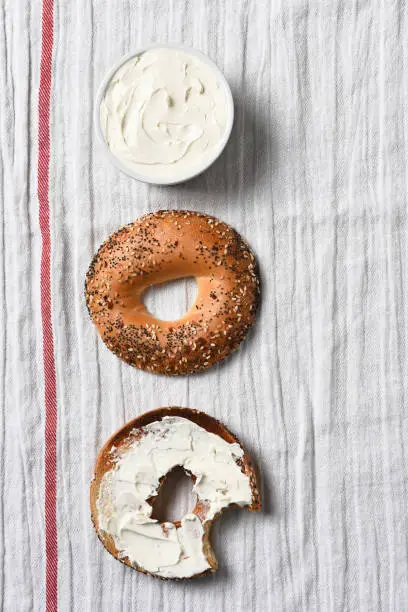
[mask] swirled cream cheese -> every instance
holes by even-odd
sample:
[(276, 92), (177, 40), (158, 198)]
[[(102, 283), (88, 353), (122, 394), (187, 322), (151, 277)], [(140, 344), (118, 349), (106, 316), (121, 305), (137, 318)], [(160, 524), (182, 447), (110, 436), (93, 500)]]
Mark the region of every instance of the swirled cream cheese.
[(176, 49), (163, 47), (150, 49), (130, 59), (118, 69), (108, 84), (100, 105), (100, 124), (105, 141), (113, 154), (128, 168), (147, 180), (175, 182), (181, 181), (204, 168), (216, 157), (228, 125), (228, 109), (226, 88), (215, 68), (195, 55)]
[[(240, 445), (236, 443), (231, 444), (186, 418), (170, 416), (152, 423), (137, 432), (122, 451), (112, 450), (115, 455), (115, 467), (103, 476), (97, 501), (99, 528), (111, 535), (120, 554), (150, 573), (169, 578), (190, 577), (205, 571), (211, 567), (203, 551), (204, 526), (221, 510), (233, 502), (241, 506), (250, 505), (252, 496), (249, 478), (236, 462), (244, 453)], [(199, 502), (203, 502), (207, 510), (204, 518), (188, 512), (182, 519), (179, 527), (170, 522), (162, 524), (152, 517), (152, 505), (147, 501), (157, 495), (160, 479), (176, 466), (182, 466), (197, 478), (193, 489)]]

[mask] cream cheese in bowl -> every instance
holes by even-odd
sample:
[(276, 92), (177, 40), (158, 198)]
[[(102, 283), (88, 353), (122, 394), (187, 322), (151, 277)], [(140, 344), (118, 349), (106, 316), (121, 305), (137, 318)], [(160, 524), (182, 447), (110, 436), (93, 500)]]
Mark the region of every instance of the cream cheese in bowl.
[(110, 153), (112, 161), (123, 170), (135, 178), (157, 184), (170, 184), (184, 181), (202, 172), (218, 157), (227, 142), (233, 122), (233, 106), (231, 93), (228, 84), (219, 69), (205, 56), (195, 51), (180, 47), (166, 46), (156, 46), (127, 58), (108, 75), (101, 87), (96, 110), (96, 127)]

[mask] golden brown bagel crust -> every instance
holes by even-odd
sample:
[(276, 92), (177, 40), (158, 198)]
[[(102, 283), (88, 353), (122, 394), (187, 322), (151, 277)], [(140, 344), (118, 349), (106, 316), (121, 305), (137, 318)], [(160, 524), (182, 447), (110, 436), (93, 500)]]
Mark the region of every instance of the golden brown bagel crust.
[[(256, 471), (248, 454), (238, 438), (234, 435), (220, 422), (204, 412), (188, 408), (176, 407), (164, 407), (143, 414), (126, 424), (109, 438), (99, 453), (96, 462), (94, 472), (94, 478), (91, 483), (90, 494), (91, 515), (95, 530), (99, 538), (105, 547), (115, 558), (138, 571), (158, 577), (164, 580), (179, 580), (188, 578), (164, 578), (155, 574), (151, 574), (130, 561), (128, 557), (121, 556), (115, 545), (113, 538), (105, 532), (99, 529), (98, 509), (97, 504), (101, 482), (104, 474), (115, 467), (115, 453), (110, 452), (114, 446), (119, 451), (124, 450), (138, 435), (143, 436), (143, 427), (155, 421), (159, 421), (166, 416), (175, 416), (188, 419), (210, 432), (219, 436), (229, 443), (238, 443), (244, 451), (244, 455), (238, 463), (241, 467), (242, 472), (246, 474), (249, 478), (252, 495), (251, 505), (245, 507), (253, 512), (261, 510), (261, 502)], [(218, 566), (216, 558), (212, 549), (210, 537), (212, 523), (222, 512), (204, 524), (203, 551), (211, 567), (206, 571), (191, 577), (195, 578), (215, 570)], [(201, 502), (198, 502), (192, 512), (201, 517)], [(167, 475), (161, 480), (161, 487), (166, 479)], [(228, 507), (237, 507), (234, 503)], [(179, 526), (179, 522), (174, 523)]]
[[(213, 217), (190, 211), (160, 211), (145, 216), (116, 232), (101, 245), (88, 270), (85, 287), (86, 301), (90, 315), (106, 345), (119, 357), (134, 367), (161, 374), (177, 375), (203, 371), (226, 357), (239, 346), (254, 320), (259, 298), (259, 280), (254, 256), (243, 238), (229, 226)], [(148, 287), (178, 278), (196, 276), (198, 287), (197, 301), (186, 315), (176, 321), (160, 321), (148, 313), (142, 301), (143, 294)]]

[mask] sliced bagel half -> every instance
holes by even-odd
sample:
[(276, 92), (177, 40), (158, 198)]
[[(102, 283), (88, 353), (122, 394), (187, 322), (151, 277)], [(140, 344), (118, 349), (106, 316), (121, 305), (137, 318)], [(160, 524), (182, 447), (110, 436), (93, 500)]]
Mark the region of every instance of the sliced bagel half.
[[(128, 423), (110, 437), (98, 455), (90, 491), (91, 513), (96, 532), (106, 549), (117, 559), (138, 571), (165, 579), (183, 579), (201, 576), (215, 570), (218, 564), (211, 544), (211, 527), (214, 520), (228, 507), (244, 507), (254, 512), (262, 509), (256, 472), (249, 456), (238, 439), (222, 423), (205, 413), (188, 408), (166, 407), (147, 412)], [(154, 502), (169, 473), (180, 466), (192, 478), (197, 499), (194, 509), (179, 521), (159, 523), (154, 511)]]

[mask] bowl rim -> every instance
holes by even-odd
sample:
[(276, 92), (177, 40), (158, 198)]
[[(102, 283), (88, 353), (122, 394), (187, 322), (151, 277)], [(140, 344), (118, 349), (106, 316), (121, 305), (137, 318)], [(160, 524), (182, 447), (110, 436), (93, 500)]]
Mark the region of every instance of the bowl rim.
[[(174, 185), (186, 182), (198, 176), (207, 170), (218, 158), (225, 148), (231, 134), (234, 120), (234, 105), (233, 98), (230, 86), (225, 76), (218, 66), (204, 53), (196, 49), (183, 44), (163, 43), (154, 43), (128, 53), (115, 62), (105, 74), (98, 88), (96, 95), (93, 114), (93, 118), (94, 128), (98, 139), (106, 156), (115, 167), (129, 176), (144, 183), (155, 185)], [(182, 178), (157, 180), (138, 173), (129, 168), (112, 152), (107, 143), (103, 134), (100, 122), (100, 108), (103, 96), (114, 74), (129, 60), (150, 50), (160, 48), (165, 48), (183, 51), (197, 57), (213, 68), (217, 74), (224, 88), (226, 96), (227, 112), (227, 123), (223, 136), (215, 150), (213, 156), (203, 166)]]

